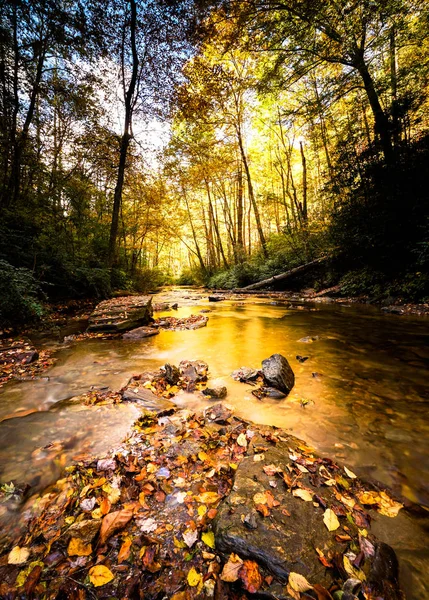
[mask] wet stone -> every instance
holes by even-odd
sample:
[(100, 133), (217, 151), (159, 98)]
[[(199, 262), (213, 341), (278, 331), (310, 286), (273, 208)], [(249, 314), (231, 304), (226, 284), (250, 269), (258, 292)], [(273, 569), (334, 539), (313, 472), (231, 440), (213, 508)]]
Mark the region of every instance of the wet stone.
[(231, 376), (235, 380), (243, 382), (253, 381), (256, 380), (259, 375), (259, 371), (248, 367), (242, 367), (234, 371), (233, 371)]
[(265, 381), (268, 386), (284, 392), (287, 394), (293, 388), (295, 380), (294, 374), (286, 358), (279, 354), (273, 354), (272, 356), (262, 362), (262, 371)]
[(128, 332), (123, 335), (123, 339), (136, 340), (142, 339), (154, 336), (159, 334), (159, 330), (155, 328), (151, 327), (144, 326), (132, 330)]
[(169, 385), (175, 385), (177, 384), (179, 380), (181, 375), (179, 369), (174, 365), (172, 365), (168, 363), (164, 364), (165, 379)]
[(90, 316), (88, 330), (90, 332), (97, 332), (118, 333), (130, 330), (142, 326), (147, 325), (152, 322), (152, 318), (153, 310), (150, 296), (128, 296), (106, 300), (97, 305), (94, 311)]
[(208, 365), (203, 361), (192, 361), (182, 360), (179, 365), (179, 371), (183, 379), (193, 382), (199, 382), (207, 380), (208, 369)]
[(139, 388), (136, 392), (131, 389), (126, 389), (123, 393), (123, 400), (126, 401), (135, 403), (140, 407), (146, 411), (158, 413), (174, 409), (178, 407), (173, 402), (157, 396), (149, 390), (144, 388)]
[(214, 399), (224, 399), (227, 395), (227, 389), (225, 385), (221, 382), (217, 383), (212, 381), (203, 392), (203, 394)]
[(232, 416), (233, 412), (229, 407), (222, 403), (218, 403), (208, 408), (204, 412), (204, 416), (209, 422), (222, 424), (226, 423), (231, 416)]

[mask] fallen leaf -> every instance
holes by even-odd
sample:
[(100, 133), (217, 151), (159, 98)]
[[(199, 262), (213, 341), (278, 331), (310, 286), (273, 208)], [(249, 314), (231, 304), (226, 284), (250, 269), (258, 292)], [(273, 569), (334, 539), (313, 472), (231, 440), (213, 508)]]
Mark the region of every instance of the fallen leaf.
[(270, 511), (267, 505), (263, 504), (256, 504), (255, 509), (259, 512), (265, 517), (271, 516), (270, 515)]
[(125, 561), (129, 558), (131, 551), (132, 539), (129, 537), (127, 537), (122, 544), (119, 552), (117, 560), (118, 564), (122, 563), (121, 562)]
[(143, 533), (150, 533), (156, 530), (158, 526), (156, 522), (153, 518), (148, 518), (139, 521), (139, 525), (140, 529)]
[(195, 544), (198, 539), (198, 532), (197, 530), (187, 529), (187, 530), (183, 532), (182, 536), (187, 546), (190, 548)]
[(103, 545), (110, 536), (115, 532), (123, 528), (131, 519), (133, 515), (133, 511), (129, 509), (125, 509), (113, 512), (106, 515), (103, 519), (100, 531), (100, 543)]
[(263, 581), (261, 574), (260, 574), (258, 565), (255, 561), (245, 560), (239, 572), (239, 576), (242, 582), (245, 589), (250, 593), (256, 593), (262, 585)]
[(276, 473), (280, 473), (282, 470), (281, 468), (273, 464), (269, 465), (267, 465), (263, 467), (263, 471), (269, 476), (272, 476), (276, 474)]
[(203, 462), (209, 459), (209, 455), (205, 452), (204, 451), (200, 451), (198, 454), (198, 456), (199, 460), (203, 461)]
[(290, 572), (288, 582), (289, 586), (294, 590), (298, 592), (304, 592), (308, 590), (312, 589), (312, 587), (306, 579), (305, 577), (298, 573)]
[(233, 553), (232, 553), (229, 558), (227, 563), (224, 566), (220, 578), (223, 581), (232, 583), (239, 579), (239, 572), (243, 564), (243, 562), (239, 556)]
[(211, 548), (215, 548), (215, 537), (213, 531), (207, 531), (202, 534), (201, 539), (205, 544)]
[(267, 498), (265, 492), (260, 492), (255, 494), (254, 493), (253, 499), (254, 503), (258, 505), (262, 504), (267, 504)]
[(67, 554), (70, 556), (89, 556), (92, 552), (92, 548), (91, 543), (87, 543), (83, 540), (78, 538), (71, 538), (67, 550)]
[(207, 507), (204, 505), (200, 505), (197, 510), (199, 516), (202, 517), (207, 513)]
[(383, 491), (379, 493), (375, 491), (370, 491), (366, 492), (361, 492), (357, 494), (357, 496), (360, 502), (365, 505), (377, 505), (377, 510), (382, 514), (389, 517), (396, 517), (403, 506), (401, 503), (395, 501), (391, 498)]
[(192, 567), (188, 573), (187, 578), (188, 584), (192, 587), (199, 585), (202, 580), (202, 574), (198, 573), (194, 567)]
[(25, 563), (29, 557), (30, 551), (28, 548), (24, 547), (15, 546), (11, 551), (8, 556), (8, 564), (19, 565)]
[(327, 590), (322, 586), (320, 584), (316, 584), (312, 587), (317, 596), (317, 600), (332, 600), (332, 597), (328, 590)]
[(347, 555), (343, 555), (343, 562), (344, 568), (348, 575), (351, 577), (355, 579), (359, 579), (361, 581), (365, 581), (366, 577), (363, 571), (358, 568), (357, 568), (352, 565), (350, 560)]
[(298, 497), (305, 501), (312, 501), (313, 497), (313, 493), (312, 495), (308, 490), (306, 490), (298, 488), (292, 491), (292, 495), (296, 497)]
[(349, 478), (354, 479), (357, 477), (353, 472), (346, 467), (344, 465), (344, 470), (346, 474), (347, 474)]
[(211, 504), (216, 503), (219, 499), (220, 501), (220, 496), (216, 492), (212, 492), (208, 491), (194, 497), (196, 498), (194, 499), (201, 503), (206, 504)]
[(256, 462), (260, 462), (264, 460), (265, 459), (265, 455), (263, 454), (255, 454), (253, 457), (253, 461)]
[(114, 575), (108, 568), (103, 565), (96, 565), (89, 570), (89, 577), (90, 581), (95, 587), (99, 587), (104, 585), (108, 583), (114, 579)]
[(237, 444), (242, 447), (246, 448), (248, 443), (247, 442), (246, 434), (242, 433), (237, 437)]
[(340, 525), (338, 518), (332, 510), (328, 508), (325, 512), (323, 518), (323, 520), (325, 524), (329, 531), (335, 531)]

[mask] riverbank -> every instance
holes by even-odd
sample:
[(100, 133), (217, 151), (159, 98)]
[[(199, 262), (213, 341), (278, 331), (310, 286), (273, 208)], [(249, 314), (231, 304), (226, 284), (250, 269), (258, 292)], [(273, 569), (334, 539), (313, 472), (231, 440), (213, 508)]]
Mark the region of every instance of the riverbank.
[[(3, 598), (19, 593), (22, 597), (45, 598), (131, 598), (135, 597), (156, 598), (161, 594), (177, 600), (192, 598), (243, 598), (243, 593), (262, 598), (335, 599), (352, 592), (354, 598), (382, 597), (386, 600), (403, 599), (397, 580), (397, 566), (393, 551), (371, 533), (371, 519), (380, 518), (392, 523), (403, 507), (390, 494), (362, 482), (350, 469), (326, 458), (319, 457), (312, 448), (281, 429), (258, 425), (236, 417), (228, 406), (217, 403), (198, 413), (180, 409), (173, 404), (175, 389), (160, 382), (159, 375), (142, 374), (113, 397), (93, 392), (91, 403), (125, 401), (137, 401), (142, 412), (125, 441), (106, 455), (65, 468), (67, 474), (48, 491), (25, 501), (20, 523), (2, 541), (0, 592)], [(19, 492), (1, 489), (1, 511), (19, 501)]]

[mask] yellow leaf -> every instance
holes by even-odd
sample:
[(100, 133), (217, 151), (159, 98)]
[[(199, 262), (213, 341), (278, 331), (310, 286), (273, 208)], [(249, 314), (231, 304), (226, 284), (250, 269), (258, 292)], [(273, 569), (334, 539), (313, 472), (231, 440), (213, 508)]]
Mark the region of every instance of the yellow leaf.
[(98, 509), (94, 509), (91, 513), (92, 518), (95, 519), (100, 519), (103, 517), (103, 513), (101, 509), (102, 508), (96, 508)]
[(338, 519), (334, 512), (332, 510), (328, 508), (325, 512), (323, 518), (323, 520), (325, 524), (329, 531), (334, 531), (339, 528), (340, 524)]
[(186, 544), (185, 542), (180, 540), (175, 537), (174, 536), (173, 540), (175, 547), (180, 548), (186, 548)]
[(202, 517), (206, 514), (207, 511), (207, 507), (204, 505), (200, 505), (197, 510), (199, 516)]
[(382, 514), (391, 518), (396, 517), (400, 509), (404, 507), (401, 503), (397, 502), (392, 499), (384, 492), (377, 493), (376, 491), (369, 491), (357, 494), (359, 500), (362, 504), (369, 505), (377, 505), (377, 510)]
[(294, 572), (290, 572), (288, 582), (289, 586), (294, 590), (298, 592), (304, 592), (313, 588), (306, 579), (305, 577), (300, 574)]
[(22, 564), (26, 562), (30, 554), (30, 550), (28, 548), (24, 547), (15, 546), (11, 551), (8, 556), (8, 564), (12, 564), (17, 565)]
[(96, 565), (89, 570), (89, 577), (90, 581), (95, 587), (99, 587), (104, 585), (108, 583), (114, 579), (113, 573), (106, 567), (102, 565)]
[(356, 475), (346, 467), (344, 465), (344, 470), (346, 474), (347, 474), (349, 478), (354, 479), (356, 478)]
[(245, 434), (244, 433), (240, 433), (237, 439), (237, 444), (242, 447), (246, 448), (247, 446), (247, 439)]
[(208, 546), (213, 549), (215, 546), (215, 537), (213, 531), (209, 531), (204, 533), (201, 535), (201, 540)]
[(74, 516), (70, 516), (65, 518), (65, 523), (68, 525), (70, 525), (74, 523), (75, 519), (75, 517)]
[(253, 497), (253, 500), (255, 504), (267, 504), (267, 498), (265, 492), (258, 492), (260, 493), (256, 493)]
[(91, 543), (87, 544), (82, 539), (78, 538), (71, 538), (68, 547), (67, 552), (69, 556), (89, 556), (92, 552), (92, 548)]
[(312, 501), (313, 497), (313, 495), (307, 490), (302, 489), (298, 488), (293, 490), (292, 493), (293, 496), (298, 497), (305, 501)]
[(200, 451), (198, 454), (198, 458), (202, 461), (204, 462), (205, 461), (208, 459), (209, 459), (209, 455), (205, 452), (204, 451)]
[(217, 492), (213, 492), (207, 491), (209, 492), (204, 492), (201, 494), (195, 497), (196, 500), (204, 504), (212, 504), (217, 502), (220, 498), (219, 494), (215, 493)]
[(357, 568), (352, 565), (349, 559), (346, 555), (345, 556), (344, 554), (343, 559), (344, 568), (348, 575), (353, 578), (358, 579), (361, 581), (365, 581), (366, 579), (364, 572)]
[(187, 578), (188, 584), (192, 587), (199, 585), (202, 580), (202, 575), (196, 571), (194, 567), (192, 567), (188, 573)]
[(38, 566), (42, 567), (42, 570), (45, 566), (44, 562), (39, 561), (33, 561), (25, 568), (21, 568), (19, 571), (18, 575), (15, 582), (16, 587), (20, 587), (24, 585), (28, 577), (35, 567)]
[(117, 487), (112, 487), (112, 489), (110, 493), (108, 495), (108, 499), (112, 505), (113, 504), (114, 504), (119, 500), (121, 493), (120, 489), (116, 488)]
[(238, 466), (238, 464), (234, 463), (229, 463), (229, 467), (234, 470), (237, 470)]

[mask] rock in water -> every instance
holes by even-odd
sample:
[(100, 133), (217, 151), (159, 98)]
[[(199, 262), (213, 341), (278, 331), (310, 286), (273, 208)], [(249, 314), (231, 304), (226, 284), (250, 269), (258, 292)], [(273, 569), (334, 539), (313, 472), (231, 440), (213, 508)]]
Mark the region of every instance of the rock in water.
[(167, 362), (164, 366), (165, 376), (166, 381), (171, 385), (175, 385), (177, 384), (179, 380), (181, 375), (179, 369), (174, 365), (172, 365), (168, 363)]
[(123, 401), (133, 402), (134, 403), (147, 412), (153, 412), (157, 414), (163, 412), (175, 409), (176, 405), (168, 400), (157, 396), (149, 390), (144, 388), (141, 388), (136, 391), (129, 389), (124, 390), (123, 395)]
[(208, 408), (204, 411), (204, 415), (206, 419), (210, 422), (214, 423), (225, 424), (231, 416), (232, 416), (233, 412), (230, 407), (222, 403), (218, 403)]
[(214, 399), (224, 399), (227, 395), (227, 389), (225, 385), (221, 381), (217, 382), (216, 381), (212, 381), (203, 392), (203, 394), (210, 397)]
[(231, 376), (235, 380), (242, 382), (254, 381), (258, 377), (259, 373), (257, 370), (247, 367), (242, 367), (234, 371), (233, 371)]
[(123, 339), (137, 340), (153, 336), (159, 334), (159, 329), (152, 327), (148, 327), (144, 326), (132, 330), (123, 334)]
[(130, 296), (115, 298), (101, 302), (94, 310), (89, 319), (88, 331), (93, 332), (97, 331), (111, 333), (118, 333), (130, 330), (145, 325), (147, 325), (153, 321), (152, 316), (153, 313), (151, 300), (151, 296)]
[(275, 388), (286, 393), (286, 394), (290, 392), (294, 385), (295, 379), (294, 374), (286, 358), (279, 354), (274, 354), (268, 358), (262, 361), (262, 371), (266, 384), (271, 387)]
[(179, 370), (182, 377), (185, 381), (192, 382), (199, 382), (207, 380), (208, 366), (204, 361), (196, 360), (198, 361), (192, 361), (182, 360), (179, 365)]

